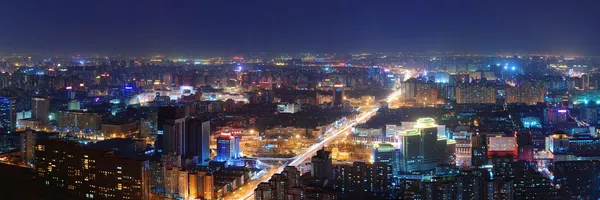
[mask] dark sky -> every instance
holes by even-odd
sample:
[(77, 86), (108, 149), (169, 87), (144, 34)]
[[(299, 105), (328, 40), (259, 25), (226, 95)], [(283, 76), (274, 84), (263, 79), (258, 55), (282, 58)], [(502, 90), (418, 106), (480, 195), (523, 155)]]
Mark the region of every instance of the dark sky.
[(148, 53), (159, 52), (173, 54), (177, 53), (200, 54), (235, 53), (254, 51), (274, 52), (279, 51), (300, 52), (315, 51), (421, 51), (425, 50), (543, 52), (588, 55), (600, 55), (600, 0), (410, 0), (392, 0), (388, 1), (370, 0), (198, 0), (191, 1), (175, 0), (1, 0), (0, 5), (0, 51), (57, 53), (90, 52), (113, 53)]

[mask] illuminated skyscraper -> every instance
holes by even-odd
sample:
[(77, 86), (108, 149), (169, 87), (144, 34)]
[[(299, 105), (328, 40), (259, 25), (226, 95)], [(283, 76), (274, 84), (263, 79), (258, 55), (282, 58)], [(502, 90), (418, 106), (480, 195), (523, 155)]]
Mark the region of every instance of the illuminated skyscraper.
[(9, 133), (13, 131), (16, 127), (17, 116), (16, 107), (16, 98), (12, 97), (8, 97), (4, 96), (6, 97), (0, 97), (0, 132), (5, 133)]
[(186, 151), (184, 156), (187, 157), (193, 156), (197, 158), (197, 163), (203, 165), (207, 165), (210, 160), (210, 120), (199, 119), (197, 118), (193, 118), (188, 120), (187, 124), (186, 137)]
[(401, 133), (398, 137), (398, 145), (400, 148), (400, 157), (399, 170), (401, 174), (411, 174), (429, 171), (433, 170), (437, 166), (445, 163), (447, 139), (443, 135), (439, 135), (438, 131), (438, 127), (433, 118), (422, 118), (417, 120), (417, 123), (414, 129)]
[(235, 136), (230, 133), (221, 133), (217, 139), (217, 156), (214, 160), (221, 161), (228, 161), (234, 159), (238, 159), (239, 157), (240, 146), (239, 145), (239, 136)]

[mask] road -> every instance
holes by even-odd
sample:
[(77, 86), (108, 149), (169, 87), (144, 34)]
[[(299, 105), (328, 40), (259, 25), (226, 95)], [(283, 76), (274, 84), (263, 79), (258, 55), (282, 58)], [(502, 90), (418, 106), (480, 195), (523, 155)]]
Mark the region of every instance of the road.
[[(316, 153), (320, 149), (325, 145), (345, 134), (342, 134), (358, 124), (366, 121), (376, 113), (379, 108), (376, 107), (371, 109), (367, 112), (362, 113), (351, 122), (344, 126), (337, 129), (337, 131), (327, 136), (319, 142), (314, 144), (307, 148), (305, 152), (296, 156), (289, 162), (284, 163), (280, 167), (276, 168), (270, 170), (266, 173), (260, 178), (250, 182), (239, 188), (235, 191), (226, 196), (225, 199), (230, 199), (234, 200), (243, 199), (254, 199), (254, 189), (262, 182), (268, 181), (273, 174), (282, 172), (285, 166), (292, 166), (296, 167), (302, 163)], [(396, 98), (402, 93), (398, 90), (389, 95), (385, 102), (389, 102)]]

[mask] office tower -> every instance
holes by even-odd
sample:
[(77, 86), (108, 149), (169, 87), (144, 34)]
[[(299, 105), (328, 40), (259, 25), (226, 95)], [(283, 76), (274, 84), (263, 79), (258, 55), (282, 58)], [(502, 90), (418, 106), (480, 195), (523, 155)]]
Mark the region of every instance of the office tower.
[(42, 125), (47, 125), (49, 122), (49, 107), (50, 107), (48, 98), (35, 97), (32, 99), (32, 103), (31, 110), (32, 110), (31, 117), (32, 118), (40, 121)]
[(331, 156), (331, 152), (327, 151), (326, 152), (324, 148), (322, 149), (317, 151), (317, 154), (311, 158), (311, 162), (312, 166), (311, 173), (313, 177), (320, 180), (325, 179), (331, 179), (332, 177), (333, 169)]
[(335, 84), (333, 88), (334, 89), (333, 96), (333, 107), (337, 108), (341, 107), (344, 100), (344, 86), (338, 82), (338, 83)]
[(240, 140), (239, 136), (233, 135), (232, 133), (228, 133), (222, 132), (217, 138), (217, 156), (214, 160), (221, 161), (228, 161), (239, 158), (240, 145), (239, 144)]
[(456, 98), (458, 104), (477, 104), (496, 103), (496, 89), (493, 87), (486, 86), (479, 84), (474, 85), (462, 85), (456, 88)]
[(400, 147), (400, 156), (399, 171), (403, 174), (409, 174), (420, 173), (433, 170), (437, 166), (443, 164), (446, 159), (447, 141), (445, 137), (438, 137), (438, 127), (433, 118), (423, 118), (418, 119), (414, 129), (401, 133), (398, 137), (398, 147)]
[(16, 98), (12, 97), (2, 96), (4, 97), (0, 97), (0, 128), (2, 133), (10, 133), (15, 130), (16, 126), (17, 117), (16, 104)]
[(545, 89), (544, 82), (540, 81), (523, 81), (512, 86), (506, 88), (506, 103), (522, 103), (530, 105), (534, 105), (540, 102), (543, 103), (545, 100)]
[(159, 109), (158, 116), (158, 125), (156, 146), (157, 152), (163, 154), (163, 160), (165, 163), (165, 167), (169, 168), (174, 167), (180, 167), (185, 166), (182, 156), (183, 156), (185, 149), (184, 141), (185, 141), (186, 124), (185, 111), (183, 108), (171, 107), (163, 107)]
[(211, 159), (210, 154), (210, 121), (206, 119), (196, 118), (190, 118), (187, 123), (186, 138), (186, 151), (184, 157), (188, 157), (192, 156), (197, 157), (197, 163), (203, 165), (207, 165)]
[(37, 140), (35, 151), (35, 170), (37, 173), (37, 177), (42, 183), (48, 187), (55, 187), (58, 191), (69, 193), (73, 198), (80, 199), (88, 198), (113, 199), (150, 199), (150, 176), (149, 161), (138, 157), (134, 158), (126, 155), (132, 155), (138, 156), (137, 152), (129, 152), (132, 150), (128, 146), (135, 145), (136, 140), (126, 139), (113, 139), (86, 145), (79, 143), (61, 140), (51, 139), (46, 140)]
[(380, 143), (382, 144), (377, 144), (373, 145), (373, 163), (378, 163), (387, 164), (391, 166), (393, 170), (393, 176), (395, 177), (397, 176), (397, 172), (399, 167), (398, 164), (400, 154), (400, 150), (395, 147), (391, 144), (385, 143)]

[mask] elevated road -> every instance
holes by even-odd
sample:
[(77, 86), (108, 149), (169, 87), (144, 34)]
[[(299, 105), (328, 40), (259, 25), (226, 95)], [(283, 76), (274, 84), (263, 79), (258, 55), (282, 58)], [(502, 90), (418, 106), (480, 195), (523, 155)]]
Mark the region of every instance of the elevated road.
[[(366, 121), (372, 117), (378, 110), (380, 108), (376, 107), (366, 112), (362, 113), (358, 116), (352, 121), (348, 123), (344, 126), (340, 127), (332, 133), (328, 135), (321, 141), (310, 146), (305, 152), (298, 155), (292, 158), (288, 158), (289, 162), (284, 163), (283, 165), (277, 168), (270, 170), (266, 173), (260, 178), (253, 181), (241, 187), (232, 194), (234, 195), (227, 195), (225, 199), (254, 199), (254, 190), (260, 182), (264, 182), (268, 181), (273, 174), (277, 173), (281, 173), (286, 166), (292, 166), (296, 167), (314, 155), (317, 151), (336, 139), (343, 135), (347, 131), (358, 124)], [(389, 102), (396, 98), (401, 94), (401, 90), (399, 90), (392, 93), (386, 98), (386, 102)], [(257, 158), (260, 160), (262, 158)]]

